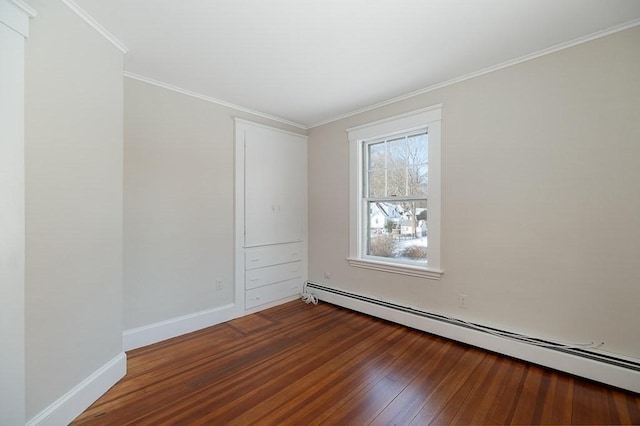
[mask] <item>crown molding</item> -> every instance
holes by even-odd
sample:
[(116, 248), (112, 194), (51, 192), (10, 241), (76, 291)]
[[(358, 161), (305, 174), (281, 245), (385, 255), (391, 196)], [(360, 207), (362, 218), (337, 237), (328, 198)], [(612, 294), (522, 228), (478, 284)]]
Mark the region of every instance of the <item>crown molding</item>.
[(287, 120), (283, 118), (264, 113), (227, 102), (214, 98), (186, 89), (182, 88), (144, 76), (126, 71), (124, 73), (125, 77), (140, 81), (189, 96), (222, 106), (230, 108), (281, 123), (304, 130), (309, 129), (306, 125)]
[(25, 38), (29, 37), (29, 23), (30, 19), (36, 16), (37, 12), (27, 4), (20, 0), (0, 0), (0, 24), (3, 24)]
[(123, 43), (97, 21), (89, 14), (72, 0), (61, 0), (63, 4), (64, 4), (81, 18), (106, 39), (110, 42), (119, 50), (124, 54), (128, 53), (128, 49), (124, 43)]
[(640, 19), (637, 19), (618, 25), (584, 36), (526, 55), (489, 67), (467, 74), (439, 83), (429, 86), (425, 88), (367, 106), (308, 126), (309, 129), (317, 127), (362, 113), (405, 100), (452, 85), (528, 61), (579, 45), (600, 38), (640, 25)]
[(9, 0), (11, 4), (12, 3), (17, 7), (23, 11), (29, 18), (33, 18), (37, 15), (37, 11), (29, 5), (22, 0)]

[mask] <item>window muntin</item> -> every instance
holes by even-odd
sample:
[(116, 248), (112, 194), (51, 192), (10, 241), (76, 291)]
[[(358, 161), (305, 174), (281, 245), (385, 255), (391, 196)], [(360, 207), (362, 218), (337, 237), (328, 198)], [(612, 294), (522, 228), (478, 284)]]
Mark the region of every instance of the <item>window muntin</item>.
[(363, 141), (362, 146), (363, 173), (362, 210), (366, 215), (363, 225), (363, 254), (370, 257), (426, 266), (428, 241), (427, 230), (428, 134), (425, 128), (392, 137)]

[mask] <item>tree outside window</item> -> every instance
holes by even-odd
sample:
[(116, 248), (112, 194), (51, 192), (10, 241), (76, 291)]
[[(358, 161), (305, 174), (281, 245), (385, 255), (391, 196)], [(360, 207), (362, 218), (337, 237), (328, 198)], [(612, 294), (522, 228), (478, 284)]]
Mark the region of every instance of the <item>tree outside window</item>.
[(370, 141), (363, 143), (364, 154), (363, 181), (365, 187), (363, 201), (367, 205), (369, 214), (367, 228), (366, 255), (380, 257), (402, 259), (419, 262), (426, 262), (428, 238), (427, 233), (428, 152), (428, 135), (426, 130)]

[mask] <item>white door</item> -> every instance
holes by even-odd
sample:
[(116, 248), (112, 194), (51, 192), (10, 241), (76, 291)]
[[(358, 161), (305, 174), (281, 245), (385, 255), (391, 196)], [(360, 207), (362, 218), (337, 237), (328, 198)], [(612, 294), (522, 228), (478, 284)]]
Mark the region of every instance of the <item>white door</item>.
[(245, 131), (245, 194), (245, 247), (299, 241), (303, 239), (303, 226), (306, 183), (306, 138), (259, 126), (246, 126)]

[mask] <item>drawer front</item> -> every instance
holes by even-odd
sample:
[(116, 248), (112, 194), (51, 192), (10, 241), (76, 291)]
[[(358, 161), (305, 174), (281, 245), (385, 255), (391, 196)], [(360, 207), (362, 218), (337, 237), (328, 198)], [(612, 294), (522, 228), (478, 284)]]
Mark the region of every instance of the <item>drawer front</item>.
[(247, 290), (245, 294), (246, 309), (250, 309), (264, 304), (301, 293), (301, 284), (299, 279), (295, 279)]
[(285, 281), (301, 277), (301, 261), (260, 268), (250, 270), (246, 271), (245, 278), (245, 288), (250, 289), (279, 282)]
[(301, 260), (302, 256), (302, 243), (291, 243), (285, 244), (256, 247), (246, 249), (245, 254), (245, 269), (249, 270), (278, 264), (282, 264)]

